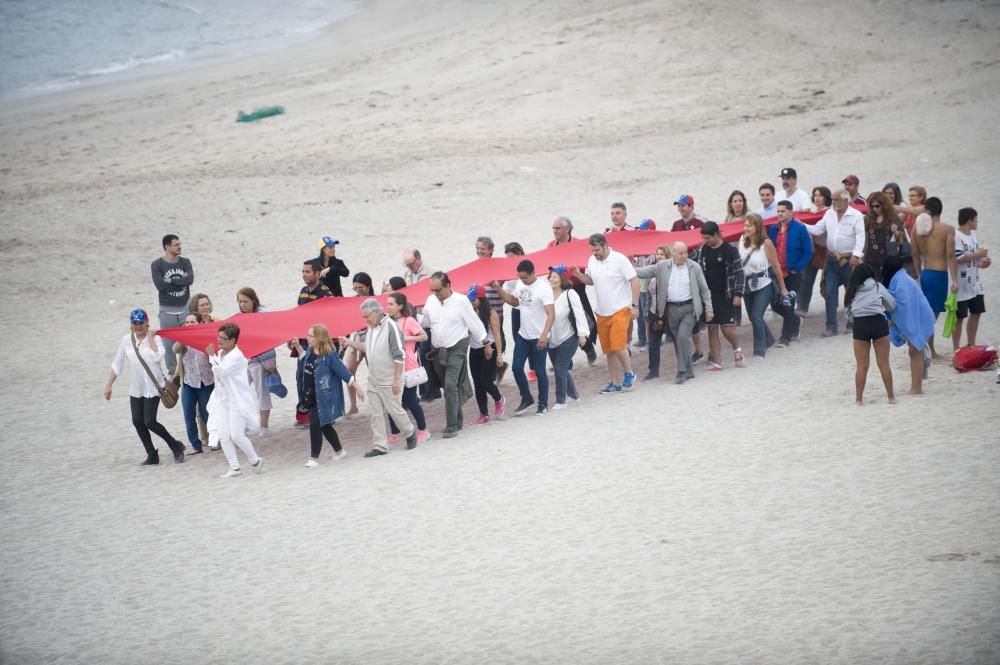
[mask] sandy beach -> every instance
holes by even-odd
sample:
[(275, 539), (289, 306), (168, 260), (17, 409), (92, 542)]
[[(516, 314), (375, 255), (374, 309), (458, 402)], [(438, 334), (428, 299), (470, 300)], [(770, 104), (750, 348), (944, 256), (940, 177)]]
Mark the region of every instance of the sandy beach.
[[(372, 435), (364, 418), (337, 425), (349, 457), (307, 470), (308, 433), (293, 426), (293, 400), (275, 400), (271, 437), (256, 441), (268, 471), (224, 482), (221, 452), (140, 469), (143, 452), (131, 424), (124, 376), (107, 403), (102, 388), (131, 308), (157, 309), (149, 268), (165, 233), (178, 233), (195, 270), (194, 291), (210, 294), (221, 317), (236, 313), (236, 289), (252, 285), (272, 310), (294, 306), (302, 264), (324, 234), (341, 239), (338, 256), (379, 282), (402, 271), (402, 250), (416, 246), (435, 270), (472, 261), (477, 235), (541, 249), (557, 214), (572, 218), (579, 236), (605, 228), (611, 201), (626, 201), (631, 219), (675, 220), (674, 198), (690, 192), (699, 214), (721, 220), (730, 190), (750, 194), (793, 165), (805, 190), (857, 173), (864, 194), (891, 182), (923, 186), (942, 199), (949, 224), (963, 205), (979, 210), (979, 240), (1000, 249), (999, 135), (991, 125), (1000, 112), (1000, 1), (757, 5), (717, 2), (376, 0), (309, 43), (230, 62), (0, 106), (0, 277), (7, 285), (0, 310), (0, 344), (7, 362), (0, 427), (0, 663), (401, 663), (994, 664), (1000, 661), (1000, 391), (995, 372), (963, 374), (936, 363), (922, 396), (909, 396), (906, 352), (891, 354), (899, 404), (890, 405), (873, 366), (863, 407), (855, 407), (850, 337), (823, 338), (822, 299), (817, 292), (799, 342), (739, 371), (731, 365), (678, 387), (668, 380), (640, 384), (631, 394), (601, 398), (605, 359), (589, 369), (580, 353), (575, 374), (585, 398), (569, 410), (464, 428), (460, 438), (444, 441), (441, 403), (427, 410), (434, 439), (416, 449), (364, 460)], [(982, 271), (988, 312), (981, 318), (979, 343), (1000, 344), (1000, 267)], [(285, 115), (237, 125), (237, 110), (283, 104)], [(161, 410), (160, 422), (185, 441), (181, 409)], [(290, 386), (295, 362), (279, 349), (279, 367)], [(662, 376), (673, 377), (673, 346), (664, 347)], [(509, 374), (500, 387), (510, 401), (518, 394)]]

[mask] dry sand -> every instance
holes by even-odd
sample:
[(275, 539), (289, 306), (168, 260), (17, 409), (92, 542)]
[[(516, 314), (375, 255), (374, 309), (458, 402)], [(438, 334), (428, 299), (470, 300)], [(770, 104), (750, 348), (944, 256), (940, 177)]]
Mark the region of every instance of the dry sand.
[[(260, 443), (267, 473), (223, 482), (220, 453), (143, 469), (122, 380), (110, 404), (100, 397), (107, 368), (131, 307), (155, 308), (148, 268), (163, 233), (177, 232), (196, 270), (195, 289), (211, 294), (221, 315), (233, 313), (236, 288), (253, 285), (272, 309), (293, 304), (301, 265), (324, 233), (339, 237), (345, 262), (379, 281), (399, 272), (402, 248), (416, 245), (437, 269), (470, 261), (477, 234), (540, 248), (557, 213), (572, 217), (580, 234), (604, 228), (610, 201), (625, 200), (634, 218), (674, 219), (673, 197), (691, 192), (702, 214), (717, 218), (732, 187), (751, 193), (785, 166), (796, 166), (805, 189), (858, 173), (865, 193), (890, 180), (925, 185), (945, 202), (947, 221), (962, 204), (978, 207), (982, 241), (999, 248), (996, 117), (1000, 117), (998, 2), (751, 3), (379, 1), (309, 44), (236, 62), (10, 105), (0, 109), (0, 276), (6, 286), (0, 316), (5, 371), (0, 469), (0, 660), (4, 663), (1000, 663), (1000, 411), (993, 373), (962, 375), (935, 365), (924, 395), (889, 406), (873, 369), (865, 408), (854, 407), (850, 338), (819, 339), (822, 315), (807, 319), (801, 342), (758, 362), (678, 386), (658, 381), (611, 400), (595, 395), (604, 367), (577, 370), (586, 399), (568, 411), (496, 423), (374, 461), (360, 458), (371, 442), (365, 423), (353, 419), (339, 428), (351, 457), (306, 471), (307, 435), (291, 426), (292, 404), (279, 400), (271, 417), (277, 435)], [(1000, 267), (984, 272), (988, 307), (979, 338), (1000, 342)], [(251, 125), (233, 123), (236, 110), (283, 103), (288, 114)], [(892, 361), (900, 394), (908, 382), (904, 352)], [(161, 416), (175, 436), (184, 434), (177, 409)], [(434, 406), (430, 428), (439, 434), (444, 415)], [(672, 347), (664, 348), (665, 376), (673, 375)]]

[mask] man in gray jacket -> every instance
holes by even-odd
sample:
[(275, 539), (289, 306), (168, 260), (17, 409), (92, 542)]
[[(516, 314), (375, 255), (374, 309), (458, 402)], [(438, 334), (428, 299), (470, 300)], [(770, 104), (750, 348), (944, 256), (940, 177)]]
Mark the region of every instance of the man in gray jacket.
[[(658, 316), (665, 312), (669, 331), (674, 340), (678, 368), (675, 383), (680, 384), (694, 377), (692, 361), (692, 329), (704, 312), (706, 322), (711, 322), (714, 316), (711, 295), (701, 268), (697, 263), (689, 259), (687, 245), (678, 241), (671, 246), (671, 259), (659, 261), (656, 265), (636, 268), (638, 278), (656, 278), (656, 295), (654, 315)], [(659, 376), (659, 341), (654, 349), (650, 344), (650, 374), (645, 378), (650, 379)]]
[(365, 352), (368, 365), (368, 377), (367, 396), (371, 410), (371, 426), (374, 434), (373, 447), (364, 457), (375, 457), (388, 453), (385, 415), (390, 416), (404, 435), (408, 449), (416, 448), (416, 429), (408, 418), (401, 404), (401, 397), (403, 389), (404, 349), (403, 336), (395, 322), (385, 313), (380, 303), (375, 298), (370, 298), (361, 303), (360, 310), (369, 327), (365, 340)]

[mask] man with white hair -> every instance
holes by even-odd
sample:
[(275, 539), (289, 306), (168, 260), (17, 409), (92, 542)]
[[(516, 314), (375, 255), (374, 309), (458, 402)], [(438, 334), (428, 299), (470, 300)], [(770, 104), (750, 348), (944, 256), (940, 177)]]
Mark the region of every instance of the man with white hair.
[(370, 421), (374, 437), (372, 449), (364, 457), (374, 457), (388, 454), (385, 416), (389, 415), (406, 438), (407, 449), (413, 449), (417, 445), (415, 428), (408, 418), (401, 404), (403, 385), (402, 377), (405, 359), (403, 336), (393, 319), (386, 315), (380, 303), (375, 298), (368, 298), (360, 306), (361, 312), (369, 328), (365, 340), (365, 355), (368, 365), (368, 379), (367, 394), (371, 411)]
[[(597, 357), (595, 346), (597, 335), (596, 321), (591, 303), (587, 295), (586, 286), (571, 274), (567, 274), (573, 289), (578, 295), (587, 318), (590, 331), (586, 344), (582, 348), (586, 354), (590, 367), (595, 364)], [(546, 246), (549, 248), (572, 242), (573, 223), (568, 217), (560, 216), (553, 221), (552, 228), (554, 239)]]
[(826, 329), (821, 336), (828, 337), (838, 334), (837, 316), (839, 292), (841, 285), (846, 289), (853, 268), (861, 262), (866, 239), (863, 214), (850, 206), (851, 197), (847, 191), (841, 189), (832, 193), (832, 206), (815, 225), (805, 225), (808, 232), (815, 236), (827, 235), (826, 241), (828, 256), (824, 270), (826, 309)]
[[(655, 277), (657, 281), (655, 313), (666, 312), (668, 328), (674, 340), (677, 368), (675, 383), (681, 384), (694, 377), (692, 358), (692, 330), (703, 312), (708, 323), (714, 319), (712, 297), (700, 265), (688, 258), (688, 248), (683, 242), (677, 241), (671, 245), (671, 260), (660, 260), (656, 265), (637, 268), (636, 273), (639, 278)], [(657, 376), (659, 367), (659, 346), (655, 350), (650, 348), (650, 378)]]
[(432, 341), (434, 348), (432, 367), (444, 386), (446, 425), (443, 438), (455, 438), (463, 426), (462, 404), (473, 396), (468, 367), (468, 352), (471, 333), (485, 345), (488, 341), (487, 333), (484, 325), (475, 313), (469, 300), (464, 294), (457, 294), (452, 290), (449, 275), (438, 270), (429, 277), (428, 286), (432, 295), (425, 303), (424, 314), (433, 334)]

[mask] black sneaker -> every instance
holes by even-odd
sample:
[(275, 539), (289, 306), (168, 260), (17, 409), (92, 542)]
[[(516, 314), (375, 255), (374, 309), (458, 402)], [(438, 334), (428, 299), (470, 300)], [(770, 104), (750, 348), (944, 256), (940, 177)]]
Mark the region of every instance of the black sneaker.
[(521, 415), (527, 412), (534, 404), (534, 399), (522, 399), (520, 404), (515, 410), (514, 415), (517, 416)]
[(406, 438), (406, 449), (410, 450), (414, 449), (417, 445), (417, 439), (416, 428), (413, 432), (409, 437)]
[(777, 345), (776, 344), (777, 348), (786, 348), (790, 345), (790, 340), (786, 338), (779, 338)]
[(679, 385), (684, 383), (688, 378), (687, 374), (682, 372), (677, 374), (675, 378), (675, 384)]
[(643, 381), (650, 381), (659, 378), (659, 373), (650, 371), (644, 378)]
[(364, 454), (364, 458), (370, 458), (380, 456), (387, 454), (387, 452), (376, 449), (372, 449), (372, 450)]
[(548, 414), (549, 410), (546, 405), (538, 405), (536, 412), (536, 416), (543, 416)]
[(697, 352), (693, 352), (691, 359), (691, 364), (696, 365), (704, 359), (704, 355)]

